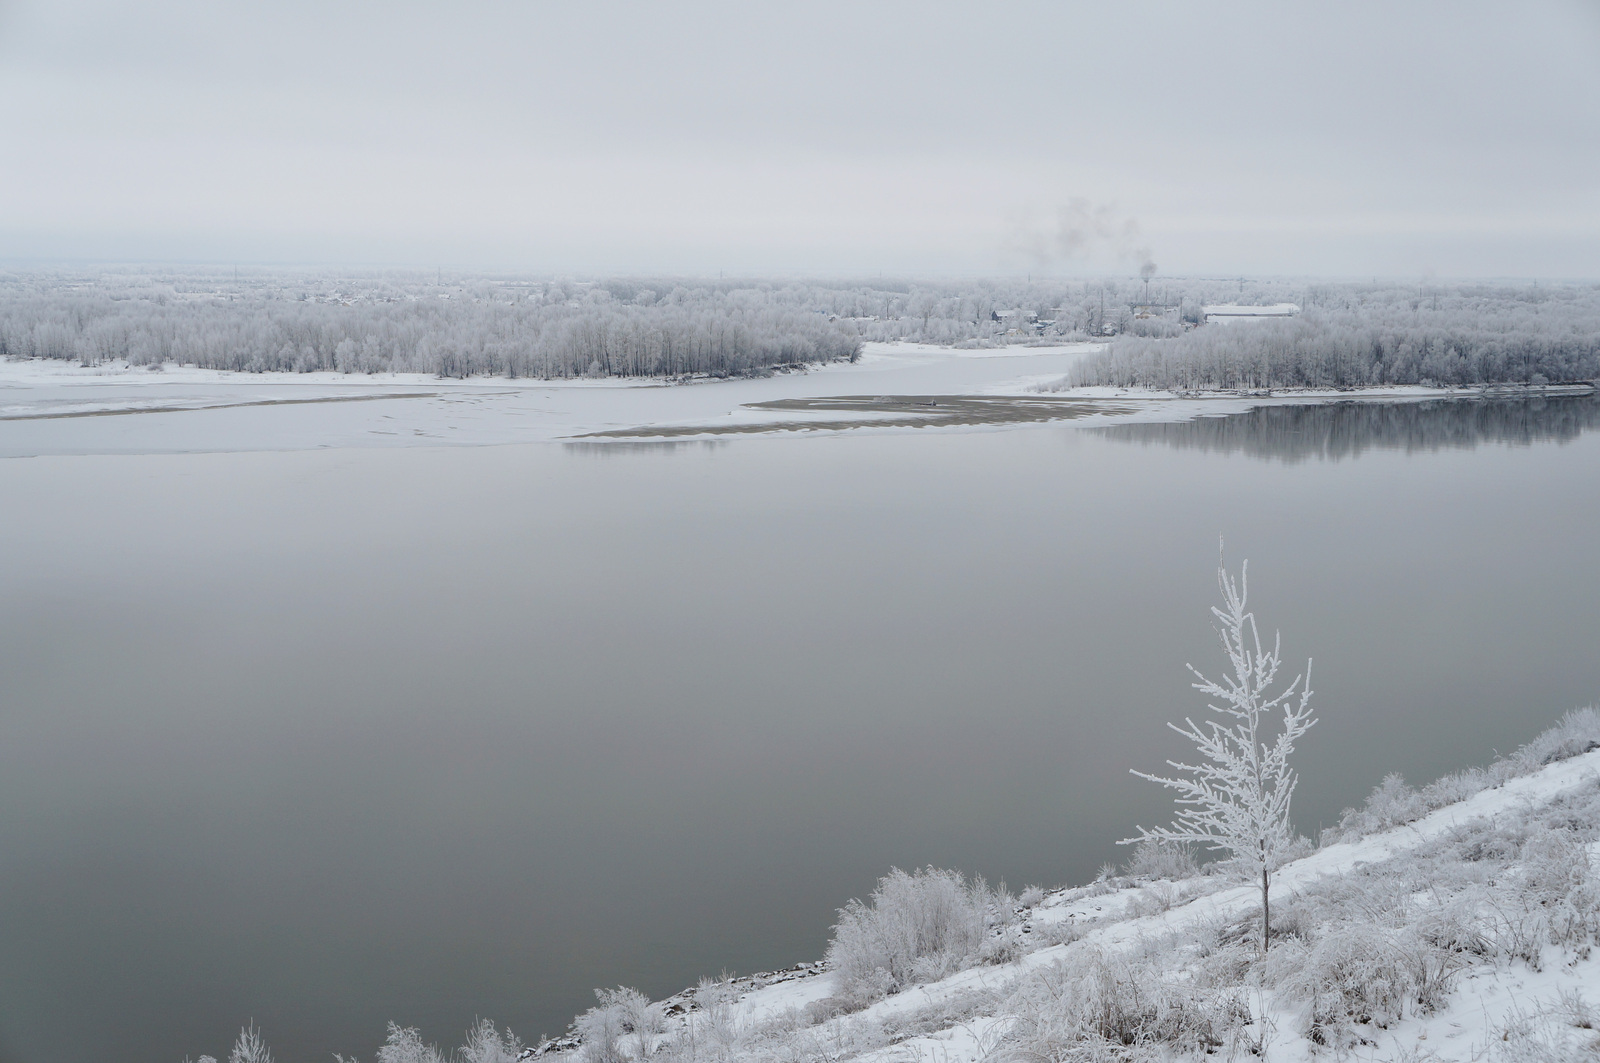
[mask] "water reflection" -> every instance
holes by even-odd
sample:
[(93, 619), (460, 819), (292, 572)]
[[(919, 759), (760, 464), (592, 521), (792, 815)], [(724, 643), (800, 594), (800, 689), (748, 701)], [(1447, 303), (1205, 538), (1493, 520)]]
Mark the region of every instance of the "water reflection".
[(570, 440), (562, 442), (563, 449), (568, 453), (581, 456), (607, 459), (640, 454), (680, 454), (709, 452), (729, 445), (725, 439), (679, 439), (663, 438), (631, 441), (593, 442), (581, 440)]
[(1181, 423), (1131, 424), (1094, 429), (1110, 439), (1280, 460), (1287, 463), (1355, 457), (1373, 448), (1412, 452), (1474, 447), (1482, 443), (1526, 445), (1542, 441), (1566, 442), (1600, 426), (1600, 398), (1593, 395), (1496, 399), (1468, 398), (1402, 402), (1346, 401), (1298, 405), (1265, 405), (1227, 416), (1208, 416)]

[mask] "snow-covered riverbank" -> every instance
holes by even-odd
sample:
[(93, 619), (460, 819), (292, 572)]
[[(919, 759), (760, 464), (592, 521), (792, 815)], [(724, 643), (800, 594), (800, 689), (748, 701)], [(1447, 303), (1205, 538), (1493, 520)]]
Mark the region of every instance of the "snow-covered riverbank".
[(1055, 378), (1094, 345), (966, 350), (911, 344), (869, 344), (856, 363), (830, 363), (767, 377), (696, 381), (674, 386), (654, 377), (550, 380), (473, 377), (461, 380), (416, 374), (246, 373), (168, 366), (157, 372), (120, 363), (83, 367), (60, 361), (0, 361), (0, 455), (221, 452), (361, 447), (490, 445), (568, 440), (602, 433), (702, 426), (709, 431), (740, 425), (788, 424), (807, 416), (751, 408), (764, 402), (846, 395), (1024, 394), (1040, 380)]
[[(1282, 868), (1274, 878), (1275, 946), (1265, 960), (1256, 955), (1248, 930), (1260, 916), (1256, 889), (1218, 874), (1143, 881), (1110, 876), (1092, 885), (1036, 897), (995, 933), (1016, 938), (1011, 961), (971, 967), (851, 1010), (837, 975), (820, 963), (728, 982), (708, 982), (662, 1002), (659, 1033), (620, 1038), (613, 1055), (681, 1059), (923, 1060), (956, 1063), (985, 1059), (1142, 1060), (1221, 1051), (1227, 1058), (1558, 1061), (1595, 1058), (1600, 1048), (1600, 957), (1594, 954), (1600, 921), (1600, 718), (1587, 709), (1490, 769), (1460, 773), (1420, 792), (1387, 785), (1342, 826), (1347, 840), (1333, 841)], [(595, 1050), (568, 1039), (543, 1045), (538, 1054), (593, 1059)], [(1461, 799), (1427, 810), (1449, 793)]]
[(1131, 422), (1173, 422), (1281, 403), (1424, 400), (1479, 394), (1457, 390), (1414, 387), (1335, 391), (1188, 394), (1121, 388), (1059, 388), (1066, 369), (1102, 344), (965, 349), (906, 343), (868, 343), (856, 363), (831, 363), (760, 378), (691, 381), (673, 385), (656, 378), (571, 379), (441, 378), (421, 374), (249, 373), (166, 366), (159, 371), (118, 363), (87, 366), (44, 360), (0, 361), (0, 455), (222, 452), (418, 446), (472, 446), (579, 440), (709, 439), (751, 433), (986, 429), (1052, 421), (1091, 425)]

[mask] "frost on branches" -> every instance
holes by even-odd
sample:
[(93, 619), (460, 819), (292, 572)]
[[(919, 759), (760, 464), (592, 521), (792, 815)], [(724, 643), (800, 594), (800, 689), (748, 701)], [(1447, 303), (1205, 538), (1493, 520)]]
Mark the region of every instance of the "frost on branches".
[(1247, 611), (1247, 561), (1237, 582), (1219, 561), (1218, 581), (1225, 603), (1211, 610), (1219, 621), (1218, 634), (1233, 670), (1220, 684), (1187, 665), (1198, 681), (1192, 686), (1215, 701), (1208, 706), (1215, 717), (1198, 724), (1191, 719), (1168, 725), (1194, 743), (1203, 760), (1198, 765), (1169, 761), (1178, 777), (1164, 777), (1133, 770), (1134, 774), (1177, 791), (1178, 812), (1171, 827), (1137, 828), (1139, 834), (1120, 843), (1198, 844), (1229, 853), (1259, 876), (1262, 901), (1262, 951), (1267, 950), (1270, 919), (1268, 896), (1270, 876), (1295, 840), (1290, 823), (1290, 801), (1298, 778), (1288, 764), (1295, 742), (1316, 722), (1310, 710), (1310, 658), (1305, 672), (1275, 694), (1271, 692), (1280, 666), (1278, 633), (1270, 650), (1264, 649), (1253, 614)]

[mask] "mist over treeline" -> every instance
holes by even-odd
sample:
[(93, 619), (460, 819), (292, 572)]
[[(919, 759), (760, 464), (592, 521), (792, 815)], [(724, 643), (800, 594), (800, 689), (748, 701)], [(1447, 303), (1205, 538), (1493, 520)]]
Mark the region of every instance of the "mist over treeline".
[[(480, 274), (127, 267), (103, 270), (38, 269), (0, 272), (0, 356), (143, 365), (174, 363), (240, 371), (422, 372), (455, 377), (744, 376), (858, 356), (863, 341), (909, 341), (972, 347), (1112, 339), (1106, 353), (1087, 359), (1069, 383), (1171, 388), (1346, 387), (1370, 384), (1540, 382), (1600, 376), (1600, 287), (1314, 283), (1287, 280), (1171, 279), (797, 280), (654, 277), (579, 279)], [(1287, 322), (1204, 325), (1204, 305), (1299, 303), (1302, 314)]]

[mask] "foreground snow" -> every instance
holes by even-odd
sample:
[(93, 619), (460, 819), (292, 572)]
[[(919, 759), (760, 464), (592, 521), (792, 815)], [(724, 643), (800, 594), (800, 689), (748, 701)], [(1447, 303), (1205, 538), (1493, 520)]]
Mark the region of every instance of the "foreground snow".
[[(1358, 1014), (1333, 1024), (1316, 1001), (1292, 990), (1294, 964), (1314, 966), (1313, 950), (1290, 933), (1261, 967), (1248, 946), (1250, 920), (1260, 920), (1256, 889), (1214, 875), (1133, 885), (1113, 882), (1052, 894), (1023, 912), (1023, 932), (1033, 939), (1059, 940), (1003, 964), (972, 967), (937, 981), (907, 988), (852, 1013), (836, 1014), (844, 987), (820, 964), (692, 990), (664, 1002), (672, 1024), (652, 1042), (652, 1053), (678, 1059), (926, 1060), (930, 1063), (963, 1063), (991, 1058), (1151, 1059), (1184, 1054), (1181, 1045), (1105, 1042), (1118, 1051), (1103, 1056), (1041, 1031), (1051, 1014), (1051, 995), (1083, 991), (1082, 971), (1119, 984), (1114, 992), (1155, 994), (1157, 981), (1180, 995), (1212, 996), (1234, 1012), (1228, 1039), (1206, 1050), (1254, 1053), (1273, 1060), (1552, 1060), (1600, 1058), (1600, 958), (1591, 949), (1600, 908), (1587, 886), (1578, 891), (1580, 928), (1564, 943), (1552, 943), (1553, 930), (1518, 931), (1510, 893), (1541, 873), (1523, 860), (1502, 866), (1489, 857), (1450, 855), (1476, 837), (1492, 846), (1507, 832), (1558, 843), (1600, 808), (1600, 749), (1551, 763), (1518, 778), (1479, 772), (1442, 781), (1460, 787), (1490, 786), (1399, 827), (1323, 847), (1283, 867), (1274, 878), (1274, 910), (1279, 924), (1356, 912), (1347, 929), (1305, 939), (1339, 946), (1338, 933), (1360, 941), (1385, 905), (1401, 904), (1422, 920), (1450, 920), (1463, 944), (1441, 951), (1451, 969), (1432, 972), (1432, 998), (1397, 997), (1393, 1015)], [(1558, 864), (1585, 882), (1600, 854), (1600, 841), (1566, 849)], [(1256, 965), (1235, 987), (1216, 990), (1219, 965)], [(584, 1049), (570, 1041), (540, 1049), (578, 1056)], [(1409, 900), (1402, 894), (1420, 878), (1429, 885)], [(1475, 909), (1467, 897), (1489, 898)]]

